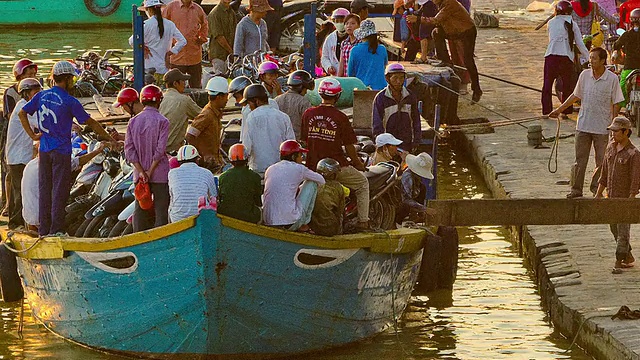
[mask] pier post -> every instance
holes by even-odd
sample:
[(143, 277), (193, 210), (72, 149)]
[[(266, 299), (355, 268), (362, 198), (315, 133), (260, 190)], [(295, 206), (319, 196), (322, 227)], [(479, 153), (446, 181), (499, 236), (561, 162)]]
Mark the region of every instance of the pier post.
[(138, 91), (140, 91), (144, 85), (144, 79), (145, 75), (144, 66), (144, 25), (143, 18), (140, 14), (136, 5), (132, 5), (133, 41), (134, 79), (133, 87)]
[(314, 1), (311, 5), (310, 13), (304, 15), (304, 38), (303, 40), (304, 70), (310, 73), (315, 79), (316, 54), (317, 50), (316, 41), (316, 27), (317, 5)]

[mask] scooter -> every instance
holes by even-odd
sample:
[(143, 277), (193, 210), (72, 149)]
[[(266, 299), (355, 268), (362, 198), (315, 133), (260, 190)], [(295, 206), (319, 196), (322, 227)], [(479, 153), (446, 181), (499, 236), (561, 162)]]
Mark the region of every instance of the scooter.
[(640, 137), (640, 132), (637, 131), (640, 127), (640, 69), (635, 69), (627, 76), (626, 81), (626, 88), (628, 95), (629, 93), (627, 107), (628, 118), (635, 124), (637, 135)]

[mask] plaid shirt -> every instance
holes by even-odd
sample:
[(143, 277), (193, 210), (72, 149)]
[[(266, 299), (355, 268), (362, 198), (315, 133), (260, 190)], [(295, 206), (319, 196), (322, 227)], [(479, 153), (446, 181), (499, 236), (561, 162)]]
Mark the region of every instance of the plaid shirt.
[(348, 36), (341, 44), (341, 52), (340, 59), (342, 59), (346, 74), (346, 70), (348, 63), (348, 62), (352, 48), (359, 43), (359, 40), (355, 39), (355, 40), (352, 44), (349, 40)]

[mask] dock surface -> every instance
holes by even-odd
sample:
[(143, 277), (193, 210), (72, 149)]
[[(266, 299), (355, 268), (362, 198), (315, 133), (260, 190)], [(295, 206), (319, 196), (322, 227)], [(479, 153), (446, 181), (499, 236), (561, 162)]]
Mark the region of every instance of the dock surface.
[[(550, 226), (533, 225), (513, 228), (514, 239), (519, 243), (523, 256), (527, 257), (535, 274), (544, 303), (555, 326), (572, 341), (577, 335), (576, 343), (597, 359), (640, 359), (640, 320), (610, 320), (621, 306), (626, 305), (633, 310), (640, 308), (640, 264), (617, 275), (611, 273), (615, 260), (615, 243), (607, 225), (566, 225)], [(574, 137), (560, 140), (556, 174), (548, 172), (548, 162), (552, 143), (544, 143), (547, 148), (537, 149), (527, 145), (527, 129), (517, 125), (495, 128), (495, 133), (483, 134), (466, 134), (460, 138), (474, 158), (495, 198), (564, 198), (569, 191), (570, 168), (574, 161)], [(497, 76), (537, 88), (542, 88), (543, 63), (548, 36), (544, 28), (537, 32), (533, 30), (538, 22), (522, 17), (501, 17), (499, 29), (479, 29), (476, 49), (477, 63), (480, 72)], [(541, 110), (539, 93), (480, 77), (484, 93), (480, 104), (511, 118), (522, 118), (539, 115)], [(459, 116), (465, 118), (484, 116), (494, 121), (505, 120), (495, 113), (460, 99)], [(577, 112), (568, 120), (561, 120), (560, 136), (574, 133)], [(556, 120), (542, 120), (530, 124), (542, 124), (544, 137), (555, 136)], [(631, 228), (631, 246), (640, 249), (640, 226), (634, 224)], [(635, 128), (631, 141), (640, 147), (640, 139)], [(594, 167), (593, 156), (587, 171), (587, 182)], [(590, 196), (589, 187), (585, 183), (585, 196)], [(554, 97), (554, 106), (560, 103)]]

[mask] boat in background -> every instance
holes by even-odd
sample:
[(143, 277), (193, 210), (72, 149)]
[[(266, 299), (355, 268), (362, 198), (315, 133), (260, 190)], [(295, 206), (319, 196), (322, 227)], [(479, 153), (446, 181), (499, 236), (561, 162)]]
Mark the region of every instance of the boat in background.
[(407, 305), (420, 269), (426, 230), (419, 228), (403, 228), (395, 230), (325, 237), (288, 231), (249, 223), (218, 215), (213, 210), (203, 210), (199, 215), (155, 229), (115, 238), (32, 237), (26, 234), (1, 230), (2, 238), (18, 251), (17, 265), (25, 290), (25, 296), (35, 318), (53, 332), (69, 340), (98, 349), (138, 356), (184, 359), (218, 358), (222, 359), (279, 357), (326, 349), (362, 340), (382, 332), (397, 321)]
[(76, 26), (99, 25), (130, 25), (132, 21), (132, 5), (140, 5), (142, 0), (0, 0), (0, 26), (14, 26), (53, 25)]

